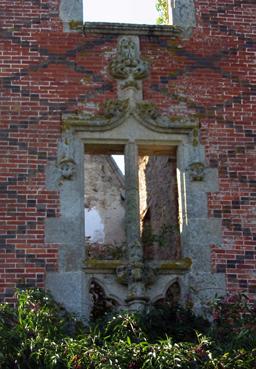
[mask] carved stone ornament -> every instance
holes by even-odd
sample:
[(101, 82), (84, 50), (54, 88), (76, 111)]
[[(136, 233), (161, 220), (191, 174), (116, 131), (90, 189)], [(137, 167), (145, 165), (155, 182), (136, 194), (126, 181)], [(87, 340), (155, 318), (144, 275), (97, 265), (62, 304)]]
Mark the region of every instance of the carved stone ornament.
[(129, 103), (128, 99), (124, 99), (126, 100), (106, 100), (103, 105), (102, 114), (102, 116), (109, 120), (113, 119), (117, 119), (121, 117), (128, 111)]
[(66, 130), (70, 129), (70, 127), (82, 127), (89, 131), (104, 131), (115, 128), (123, 122), (127, 115), (129, 110), (129, 100), (127, 99), (121, 100), (117, 99), (115, 100), (106, 100), (102, 105), (99, 112), (93, 115), (86, 113), (82, 112), (78, 114), (63, 114), (63, 129)]
[(126, 285), (130, 284), (131, 283), (142, 282), (146, 285), (148, 285), (153, 284), (156, 278), (157, 274), (156, 270), (149, 266), (144, 264), (145, 263), (130, 263), (132, 264), (119, 266), (116, 270), (117, 281), (121, 284)]
[(142, 60), (139, 55), (139, 49), (137, 44), (132, 36), (124, 36), (119, 40), (116, 57), (111, 61), (108, 68), (110, 75), (114, 78), (119, 80), (123, 80), (122, 88), (131, 87), (138, 88), (137, 81), (145, 78), (148, 74), (148, 63)]
[(169, 132), (170, 130), (174, 131), (176, 129), (180, 131), (180, 132), (188, 130), (198, 126), (198, 122), (191, 115), (190, 117), (186, 116), (170, 115), (161, 113), (159, 109), (152, 103), (147, 101), (141, 101), (136, 103), (136, 107), (133, 112), (134, 117), (143, 125), (149, 129), (154, 131), (165, 132)]
[(177, 130), (181, 132), (185, 131), (186, 132), (198, 126), (198, 121), (191, 116), (174, 116), (161, 113), (153, 103), (146, 101), (139, 101), (135, 102), (128, 99), (121, 100), (120, 98), (115, 100), (106, 100), (104, 104), (103, 104), (99, 113), (93, 116), (85, 113), (63, 115), (64, 129), (69, 129), (70, 127), (77, 128), (82, 128), (89, 131), (103, 131), (110, 130), (122, 124), (127, 117), (132, 116), (144, 126), (151, 130), (159, 132), (167, 132)]
[(61, 141), (59, 145), (58, 154), (58, 167), (62, 178), (70, 180), (74, 176), (76, 164), (74, 158), (73, 137), (69, 132), (67, 134), (65, 134)]
[(190, 164), (188, 169), (191, 181), (203, 181), (205, 176), (205, 166), (203, 163), (199, 162), (195, 162), (195, 163)]
[(123, 124), (125, 120), (133, 116), (138, 123), (150, 130), (161, 133), (189, 133), (194, 128), (198, 127), (198, 121), (194, 118), (192, 114), (188, 116), (182, 115), (174, 115), (162, 114), (154, 104), (148, 101), (143, 100), (143, 91), (142, 80), (147, 77), (149, 68), (148, 63), (140, 58), (139, 43), (139, 36), (123, 36), (118, 40), (117, 54), (111, 61), (108, 66), (108, 70), (110, 75), (117, 80), (117, 94), (118, 98), (115, 100), (106, 100), (97, 114), (93, 113), (83, 112), (72, 114), (62, 114), (63, 123), (63, 127), (65, 131), (71, 128), (75, 130), (90, 131), (104, 131), (111, 130)]
[(70, 179), (73, 177), (75, 170), (76, 163), (71, 159), (69, 158), (63, 158), (58, 164), (61, 175), (63, 179)]

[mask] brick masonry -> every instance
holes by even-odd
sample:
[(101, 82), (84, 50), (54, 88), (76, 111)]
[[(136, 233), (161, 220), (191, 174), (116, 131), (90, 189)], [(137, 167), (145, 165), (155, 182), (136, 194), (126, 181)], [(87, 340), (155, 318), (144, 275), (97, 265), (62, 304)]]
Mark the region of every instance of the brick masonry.
[[(63, 25), (59, 18), (59, 0), (18, 0), (14, 2), (0, 0), (0, 149), (0, 188), (1, 198), (0, 213), (0, 300), (12, 302), (15, 287), (32, 286), (44, 287), (45, 272), (58, 270), (58, 245), (45, 243), (45, 219), (60, 216), (59, 192), (46, 190), (45, 169), (49, 161), (55, 160), (57, 155), (57, 145), (61, 132), (61, 113), (85, 109), (96, 112), (105, 99), (116, 98), (116, 83), (108, 76), (106, 66), (115, 52), (118, 35), (101, 33), (63, 32)], [(197, 26), (189, 39), (173, 39), (167, 36), (140, 35), (141, 54), (150, 64), (150, 75), (144, 83), (144, 99), (152, 101), (165, 112), (178, 115), (191, 114), (200, 119), (200, 139), (206, 150), (206, 157), (209, 167), (218, 169), (219, 179), (219, 192), (208, 195), (209, 216), (222, 220), (223, 244), (212, 244), (212, 272), (226, 273), (227, 291), (246, 291), (254, 297), (256, 292), (256, 159), (255, 150), (256, 130), (255, 126), (256, 114), (256, 0), (195, 0)]]

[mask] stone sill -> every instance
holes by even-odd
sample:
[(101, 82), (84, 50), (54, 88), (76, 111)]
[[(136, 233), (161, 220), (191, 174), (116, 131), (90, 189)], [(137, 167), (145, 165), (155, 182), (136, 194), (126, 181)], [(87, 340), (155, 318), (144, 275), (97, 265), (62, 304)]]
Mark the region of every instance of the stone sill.
[(182, 29), (180, 27), (169, 25), (155, 25), (139, 24), (119, 23), (97, 22), (85, 22), (83, 26), (83, 30), (85, 34), (88, 33), (112, 34), (129, 35), (137, 35), (156, 36), (160, 36), (177, 37), (182, 33)]
[(121, 260), (115, 260), (93, 259), (89, 259), (85, 261), (85, 267), (86, 271), (88, 269), (106, 270), (114, 270), (118, 267), (124, 264), (125, 264), (125, 262)]
[(170, 271), (168, 270), (179, 271), (177, 270), (184, 271), (189, 270), (192, 264), (192, 260), (189, 258), (182, 258), (184, 259), (172, 260), (167, 260), (169, 261), (163, 260), (159, 261), (159, 270), (162, 271)]
[[(184, 258), (177, 260), (161, 260), (150, 262), (148, 262), (148, 265), (158, 270), (159, 273), (164, 272), (162, 273), (169, 272), (177, 272), (175, 273), (181, 272), (188, 271), (192, 264), (191, 258)], [(89, 259), (85, 261), (85, 270), (88, 272), (95, 271), (99, 272), (102, 271), (106, 272), (107, 271), (111, 272), (115, 271), (117, 267), (127, 264), (127, 262), (120, 260), (105, 260), (93, 259)]]

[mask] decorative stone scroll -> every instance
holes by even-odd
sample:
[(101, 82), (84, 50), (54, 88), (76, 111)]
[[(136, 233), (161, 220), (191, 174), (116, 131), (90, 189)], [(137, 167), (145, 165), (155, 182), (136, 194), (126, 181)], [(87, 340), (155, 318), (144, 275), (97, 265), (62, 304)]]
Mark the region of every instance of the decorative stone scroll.
[(198, 124), (197, 120), (190, 116), (191, 117), (173, 115), (173, 116), (163, 113), (158, 109), (156, 105), (148, 101), (138, 101), (133, 113), (136, 118), (144, 125), (148, 128), (157, 131), (161, 131), (173, 129), (177, 128), (181, 132), (185, 129), (191, 130), (193, 128), (197, 128)]
[(127, 111), (129, 106), (129, 102), (128, 99), (124, 100), (120, 100), (116, 99), (118, 100), (106, 100), (103, 105), (103, 114), (102, 114), (105, 118), (106, 119), (110, 120), (114, 119), (115, 120), (121, 118)]
[(198, 128), (198, 121), (192, 117), (182, 116), (172, 116), (162, 113), (153, 103), (146, 101), (134, 101), (133, 98), (126, 98), (128, 99), (106, 100), (98, 114), (93, 116), (86, 113), (63, 115), (64, 121), (64, 130), (72, 127), (85, 129), (89, 131), (105, 131), (113, 129), (119, 126), (130, 116), (132, 116), (144, 126), (151, 130), (159, 132), (165, 132), (169, 133), (171, 129), (174, 134), (176, 131), (180, 133), (185, 133), (189, 132), (194, 128)]
[(68, 131), (71, 127), (78, 128), (80, 127), (89, 131), (106, 130), (112, 129), (116, 127), (122, 123), (127, 115), (129, 110), (129, 100), (127, 99), (122, 100), (118, 99), (114, 100), (106, 100), (102, 105), (98, 114), (91, 115), (91, 114), (84, 112), (77, 114), (63, 114), (63, 130)]

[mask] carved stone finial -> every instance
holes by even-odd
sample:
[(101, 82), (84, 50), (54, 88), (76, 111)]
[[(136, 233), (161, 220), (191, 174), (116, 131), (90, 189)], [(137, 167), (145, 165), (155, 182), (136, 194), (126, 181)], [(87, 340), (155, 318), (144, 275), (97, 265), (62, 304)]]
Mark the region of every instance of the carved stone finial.
[(199, 162), (195, 162), (195, 163), (190, 164), (188, 169), (191, 181), (203, 181), (205, 176), (205, 166), (203, 163)]
[(109, 72), (112, 77), (118, 80), (122, 80), (122, 88), (133, 87), (139, 89), (138, 81), (143, 79), (147, 77), (148, 73), (148, 63), (144, 61), (140, 58), (139, 51), (139, 47), (138, 40), (133, 36), (125, 36), (120, 38), (117, 50), (117, 54), (115, 58), (110, 62), (109, 67)]

